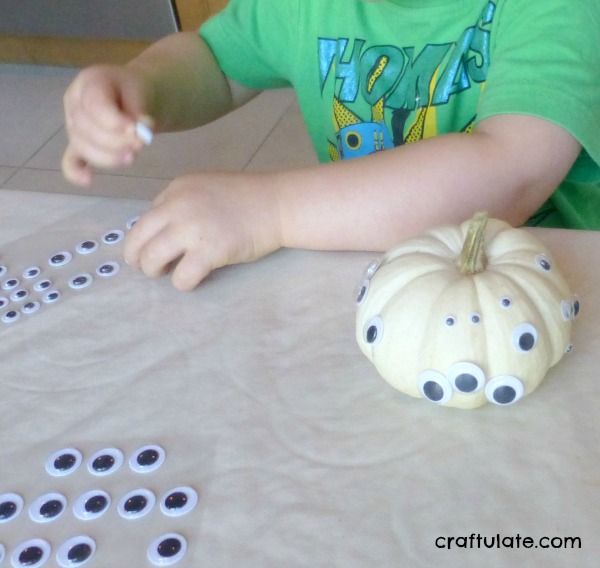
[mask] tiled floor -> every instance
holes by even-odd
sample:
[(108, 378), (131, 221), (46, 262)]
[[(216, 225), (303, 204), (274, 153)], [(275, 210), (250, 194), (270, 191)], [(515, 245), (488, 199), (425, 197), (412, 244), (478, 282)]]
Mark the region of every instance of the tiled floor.
[(317, 160), (307, 135), (293, 92), (289, 90), (277, 90), (263, 93), (243, 107), (215, 122), (195, 130), (182, 133), (159, 135), (151, 146), (144, 150), (132, 167), (97, 175), (91, 188), (83, 190), (67, 183), (60, 172), (60, 160), (66, 144), (61, 96), (78, 71), (64, 68), (6, 65), (0, 65), (0, 189), (87, 194), (134, 198), (152, 198), (174, 177), (195, 171), (214, 169), (236, 171), (244, 170), (257, 171), (316, 164)]

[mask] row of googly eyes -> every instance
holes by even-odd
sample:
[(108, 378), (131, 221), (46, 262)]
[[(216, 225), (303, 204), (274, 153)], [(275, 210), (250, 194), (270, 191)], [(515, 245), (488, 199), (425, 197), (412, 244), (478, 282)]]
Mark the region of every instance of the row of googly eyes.
[[(167, 533), (154, 540), (147, 549), (147, 558), (153, 565), (160, 566), (173, 565), (184, 557), (187, 551), (187, 541), (182, 535), (175, 533)], [(58, 549), (56, 555), (56, 561), (61, 568), (72, 568), (82, 566), (92, 559), (96, 552), (96, 542), (86, 534), (68, 539)], [(34, 538), (19, 544), (13, 551), (10, 557), (12, 566), (16, 568), (40, 568), (48, 561), (52, 553), (52, 547), (48, 541), (38, 538)], [(5, 557), (5, 547), (0, 543), (0, 565)]]
[[(156, 496), (151, 490), (143, 488), (130, 491), (119, 500), (117, 507), (117, 511), (120, 517), (129, 520), (134, 520), (144, 517), (152, 511), (156, 503)], [(83, 521), (89, 521), (97, 519), (104, 515), (110, 508), (112, 501), (111, 496), (104, 490), (90, 490), (77, 498), (73, 505), (73, 513), (76, 518)], [(67, 509), (68, 505), (67, 498), (62, 494), (54, 492), (45, 494), (37, 498), (29, 507), (28, 512), (30, 519), (34, 522), (42, 524), (49, 523), (60, 518)], [(167, 491), (160, 499), (160, 510), (166, 517), (179, 517), (187, 514), (195, 508), (198, 502), (198, 494), (193, 488), (183, 486)], [(0, 525), (17, 519), (25, 505), (23, 498), (15, 493), (8, 493), (0, 496)]]
[[(83, 454), (75, 448), (65, 448), (57, 451), (50, 455), (45, 464), (45, 469), (48, 474), (54, 477), (62, 477), (72, 474), (79, 468), (83, 461)], [(129, 458), (128, 463), (131, 470), (137, 473), (149, 473), (159, 469), (166, 459), (165, 449), (157, 445), (146, 445), (134, 451)], [(96, 476), (105, 476), (115, 473), (123, 464), (125, 460), (123, 452), (116, 448), (104, 448), (92, 454), (87, 463), (88, 472)]]

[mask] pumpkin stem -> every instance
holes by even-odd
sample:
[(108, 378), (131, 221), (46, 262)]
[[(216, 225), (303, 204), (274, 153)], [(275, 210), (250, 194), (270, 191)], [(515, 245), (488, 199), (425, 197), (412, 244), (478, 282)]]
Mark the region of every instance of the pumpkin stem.
[(471, 275), (484, 271), (487, 264), (487, 259), (485, 253), (485, 248), (484, 235), (488, 219), (488, 212), (477, 212), (469, 222), (467, 233), (462, 250), (457, 260), (457, 267), (462, 274)]

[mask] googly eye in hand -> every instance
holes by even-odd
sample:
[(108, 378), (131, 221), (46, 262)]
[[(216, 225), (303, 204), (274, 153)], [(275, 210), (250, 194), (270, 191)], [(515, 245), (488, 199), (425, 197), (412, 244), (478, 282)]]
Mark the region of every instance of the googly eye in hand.
[(20, 281), (18, 279), (14, 278), (9, 278), (2, 283), (2, 289), (7, 290), (12, 290), (16, 288), (20, 285)]
[(166, 456), (164, 449), (157, 445), (148, 445), (140, 448), (132, 454), (129, 460), (129, 465), (132, 470), (138, 473), (149, 473), (155, 471), (164, 463)]
[(81, 495), (75, 502), (73, 508), (73, 512), (76, 518), (86, 521), (94, 520), (102, 516), (109, 508), (111, 504), (111, 497), (107, 492), (100, 490), (91, 490)]
[(102, 238), (102, 243), (109, 245), (114, 245), (121, 241), (124, 237), (123, 231), (119, 230), (111, 230), (104, 234)]
[(196, 491), (190, 487), (179, 487), (169, 491), (162, 496), (160, 504), (160, 507), (163, 514), (170, 517), (175, 517), (182, 516), (190, 512), (196, 507), (198, 500), (198, 495)]
[(187, 551), (187, 541), (182, 535), (175, 533), (167, 533), (154, 540), (149, 547), (147, 553), (148, 560), (155, 566), (167, 566), (172, 565), (180, 561), (185, 555)]
[(29, 516), (31, 520), (37, 523), (47, 523), (56, 520), (63, 514), (67, 507), (67, 500), (64, 495), (57, 493), (49, 493), (39, 497), (30, 505), (29, 512)]
[(57, 451), (50, 455), (46, 462), (45, 467), (47, 473), (54, 477), (63, 477), (71, 474), (78, 469), (82, 461), (82, 455), (79, 450), (72, 448), (65, 448)]
[(41, 305), (38, 301), (29, 301), (22, 306), (21, 311), (22, 313), (26, 315), (30, 315), (36, 312), (40, 309)]
[(1, 320), (2, 322), (6, 324), (10, 324), (16, 322), (20, 317), (20, 313), (15, 310), (11, 310), (2, 315)]
[(0, 494), (0, 524), (9, 522), (18, 517), (24, 506), (24, 501), (22, 497), (15, 493), (6, 493), (4, 494)]
[(51, 551), (51, 547), (49, 543), (42, 539), (32, 539), (22, 543), (15, 548), (11, 556), (11, 562), (14, 568), (26, 567), (29, 568), (38, 568), (44, 565), (50, 557)]
[(42, 298), (42, 302), (48, 304), (57, 302), (60, 299), (61, 295), (60, 291), (56, 290), (49, 290)]
[(115, 473), (122, 465), (124, 461), (124, 457), (122, 452), (115, 448), (105, 448), (94, 453), (90, 458), (87, 465), (87, 469), (92, 475), (101, 476), (106, 476)]
[(61, 251), (52, 255), (49, 259), (48, 264), (53, 267), (61, 267), (69, 263), (72, 259), (72, 254), (67, 251)]
[(19, 302), (24, 300), (29, 296), (29, 292), (25, 289), (20, 289), (11, 293), (10, 298), (11, 301), (15, 302)]
[(93, 280), (92, 276), (86, 273), (82, 273), (73, 277), (69, 280), (69, 287), (75, 290), (83, 289), (88, 287), (92, 284)]
[(53, 285), (52, 281), (48, 279), (45, 279), (35, 283), (33, 287), (34, 291), (39, 292), (45, 291), (45, 290), (49, 289)]
[(73, 568), (81, 566), (85, 564), (92, 559), (96, 551), (96, 544), (93, 539), (84, 535), (71, 538), (60, 546), (56, 555), (56, 561), (61, 568)]
[(155, 504), (156, 500), (154, 493), (147, 489), (138, 489), (129, 492), (120, 500), (117, 509), (119, 514), (122, 518), (131, 520), (138, 519), (146, 515), (151, 511)]
[(97, 250), (98, 246), (99, 246), (97, 242), (93, 240), (86, 240), (79, 243), (76, 247), (76, 251), (78, 254), (85, 255), (90, 254)]
[(106, 278), (114, 276), (119, 272), (120, 268), (119, 263), (112, 261), (111, 262), (107, 262), (101, 265), (96, 269), (96, 273), (98, 276)]
[(23, 278), (28, 279), (32, 279), (36, 278), (40, 275), (41, 271), (40, 267), (35, 266), (31, 266), (31, 267), (25, 269), (22, 275)]

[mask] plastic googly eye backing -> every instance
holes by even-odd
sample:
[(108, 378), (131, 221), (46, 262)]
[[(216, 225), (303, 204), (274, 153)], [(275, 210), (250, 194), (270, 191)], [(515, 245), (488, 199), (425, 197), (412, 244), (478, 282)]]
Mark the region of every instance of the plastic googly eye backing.
[(7, 290), (13, 290), (19, 286), (20, 285), (20, 281), (18, 279), (14, 278), (10, 278), (5, 280), (2, 284), (2, 289)]
[(82, 535), (71, 538), (60, 546), (56, 555), (56, 561), (61, 568), (72, 568), (82, 566), (92, 559), (96, 551), (96, 544), (93, 539), (85, 535)]
[(182, 535), (175, 533), (167, 533), (154, 540), (149, 547), (147, 553), (148, 560), (155, 566), (169, 566), (177, 563), (184, 557), (187, 551), (187, 541)]
[(48, 263), (51, 267), (61, 267), (69, 263), (72, 259), (72, 254), (67, 251), (60, 251), (55, 253), (49, 258)]
[(29, 516), (31, 520), (37, 523), (48, 523), (57, 519), (63, 514), (67, 507), (67, 500), (64, 495), (57, 493), (48, 493), (37, 498), (29, 507)]
[(29, 296), (29, 292), (25, 289), (21, 289), (14, 291), (10, 296), (10, 300), (14, 302), (20, 302), (24, 300)]
[(117, 262), (111, 261), (112, 262), (107, 262), (99, 266), (96, 270), (97, 275), (104, 278), (108, 278), (116, 275), (120, 271), (120, 266)]
[(132, 470), (137, 473), (149, 473), (155, 471), (164, 463), (166, 456), (164, 449), (157, 445), (148, 445), (140, 448), (131, 455), (129, 459), (129, 465)]
[(38, 292), (42, 292), (51, 288), (53, 284), (51, 280), (47, 279), (45, 279), (35, 283), (33, 287), (34, 291)]
[(124, 237), (124, 231), (118, 230), (112, 230), (105, 233), (102, 238), (102, 243), (109, 245), (114, 245), (121, 241)]
[(36, 278), (40, 275), (41, 271), (41, 269), (37, 266), (32, 266), (30, 267), (25, 269), (22, 275), (23, 278), (28, 279), (32, 279)]
[(36, 538), (24, 542), (18, 545), (14, 550), (11, 556), (11, 563), (14, 568), (19, 568), (23, 567), (30, 568), (38, 568), (44, 565), (51, 555), (51, 545), (45, 540)]
[(71, 474), (78, 469), (82, 462), (82, 455), (79, 450), (72, 448), (65, 448), (57, 451), (50, 455), (45, 464), (45, 469), (48, 474), (54, 477), (63, 477)]
[(50, 290), (44, 294), (42, 298), (42, 302), (48, 304), (57, 302), (60, 299), (61, 295), (60, 291), (56, 290)]
[(73, 506), (73, 512), (76, 518), (85, 521), (95, 520), (104, 515), (109, 508), (112, 502), (110, 495), (106, 492), (102, 490), (91, 490), (78, 497)]
[(98, 249), (98, 242), (93, 240), (86, 240), (79, 243), (76, 247), (76, 251), (78, 254), (85, 255), (90, 254), (94, 252)]
[(167, 492), (161, 497), (160, 506), (161, 512), (165, 515), (171, 517), (177, 517), (185, 515), (192, 511), (196, 506), (198, 502), (198, 495), (196, 491), (190, 487), (178, 487)]
[(7, 493), (3, 494), (0, 494), (0, 524), (9, 522), (18, 517), (22, 510), (24, 505), (24, 501), (22, 497), (15, 493)]
[(117, 509), (120, 516), (125, 519), (132, 520), (141, 518), (147, 515), (153, 508), (156, 502), (156, 498), (153, 492), (147, 489), (143, 488), (141, 489), (133, 490), (128, 493), (119, 501)]
[(14, 310), (10, 310), (2, 315), (1, 321), (6, 324), (10, 324), (15, 322), (20, 318), (20, 314), (18, 311)]
[(88, 461), (87, 466), (89, 473), (96, 476), (107, 476), (116, 472), (122, 465), (124, 461), (124, 455), (119, 449), (113, 448), (107, 448), (98, 451), (93, 454)]
[(93, 283), (93, 278), (90, 274), (86, 273), (76, 275), (69, 280), (69, 287), (75, 290), (83, 289), (88, 287)]

